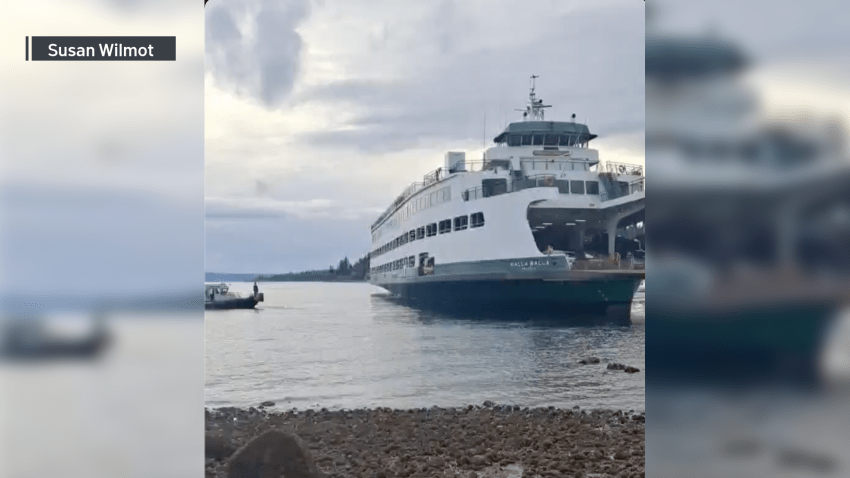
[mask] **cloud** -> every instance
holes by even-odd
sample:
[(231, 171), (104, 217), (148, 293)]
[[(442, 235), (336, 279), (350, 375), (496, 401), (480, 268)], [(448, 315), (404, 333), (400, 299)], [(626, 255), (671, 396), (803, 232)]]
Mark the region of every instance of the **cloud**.
[(238, 95), (255, 100), (267, 107), (280, 107), (292, 89), (298, 73), (303, 45), (303, 41), (296, 28), (308, 16), (310, 9), (309, 0), (288, 0), (284, 2), (272, 0), (234, 0), (211, 3), (206, 8), (206, 39), (207, 70), (215, 79), (218, 85)]
[(267, 198), (250, 197), (238, 198), (206, 197), (206, 219), (257, 219), (293, 217), (299, 219), (315, 219), (319, 218), (346, 219), (358, 219), (376, 216), (382, 211), (375, 208), (367, 208), (347, 207), (333, 200), (327, 199), (314, 199), (299, 201), (284, 201)]
[[(625, 134), (643, 131), (645, 123), (643, 68), (644, 60), (644, 25), (634, 17), (642, 14), (643, 4), (633, 8), (552, 11), (535, 19), (536, 34), (529, 36), (524, 29), (504, 29), (504, 14), (495, 11), (479, 15), (451, 1), (443, 1), (419, 18), (413, 18), (406, 26), (408, 36), (399, 38), (399, 31), (381, 34), (393, 39), (394, 50), (377, 55), (405, 67), (410, 58), (418, 58), (410, 72), (390, 75), (377, 79), (364, 66), (363, 73), (305, 88), (292, 100), (297, 104), (334, 104), (345, 108), (351, 119), (335, 128), (304, 132), (299, 138), (305, 145), (315, 147), (354, 147), (366, 153), (384, 153), (455, 141), (482, 140), (486, 121), (488, 145), (504, 123), (519, 120), (514, 108), (525, 107), (528, 77), (531, 73), (539, 75), (538, 94), (556, 109), (548, 111), (550, 118), (565, 120), (575, 111), (580, 122), (587, 119), (592, 130), (601, 135)], [(481, 32), (499, 31), (499, 39)]]
[(369, 250), (369, 224), (376, 215), (372, 214), (369, 219), (351, 219), (334, 214), (320, 218), (302, 218), (286, 215), (276, 218), (255, 218), (238, 222), (232, 221), (208, 220), (206, 235), (206, 270), (240, 273), (276, 273), (326, 268), (346, 256), (353, 262)]
[[(207, 75), (206, 183), (207, 199), (207, 270), (235, 272), (280, 272), (328, 266), (344, 256), (357, 257), (370, 249), (370, 225), (407, 185), (441, 165), (445, 151), (458, 150), (474, 156), (509, 122), (521, 119), (515, 108), (524, 108), (531, 74), (539, 75), (538, 94), (553, 107), (546, 118), (567, 120), (573, 112), (597, 134), (601, 157), (637, 163), (643, 158), (644, 102), (644, 5), (630, 0), (598, 0), (591, 2), (500, 0), (497, 6), (486, 0), (402, 2), (383, 0), (341, 0), (313, 10), (299, 23), (283, 24), (302, 39), (294, 83), (276, 110), (261, 101), (260, 89), (238, 96), (218, 78)], [(254, 86), (241, 57), (257, 21), (234, 3), (225, 16), (215, 17), (207, 12), (208, 32), (218, 29), (234, 43), (207, 48), (208, 54), (234, 58), (232, 77)]]

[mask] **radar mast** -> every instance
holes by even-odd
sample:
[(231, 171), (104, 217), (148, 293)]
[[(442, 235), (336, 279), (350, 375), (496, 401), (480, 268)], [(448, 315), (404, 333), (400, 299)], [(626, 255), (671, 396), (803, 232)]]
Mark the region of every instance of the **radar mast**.
[(543, 109), (551, 107), (551, 105), (544, 105), (542, 99), (537, 99), (535, 91), (536, 87), (535, 80), (540, 76), (536, 75), (530, 76), (531, 84), (529, 98), (529, 102), (525, 110), (521, 110), (517, 109), (516, 111), (523, 111), (523, 120), (529, 120), (544, 121), (544, 113)]

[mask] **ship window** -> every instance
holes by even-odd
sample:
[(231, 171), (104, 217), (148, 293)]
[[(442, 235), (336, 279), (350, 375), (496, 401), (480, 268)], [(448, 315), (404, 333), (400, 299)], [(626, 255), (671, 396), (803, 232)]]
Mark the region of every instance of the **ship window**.
[(570, 137), (569, 135), (560, 135), (559, 140), (560, 145), (563, 146), (571, 146)]
[(598, 195), (599, 193), (599, 183), (596, 181), (588, 181), (587, 180), (586, 185), (587, 194)]
[(419, 227), (416, 231), (416, 236), (417, 240), (419, 240), (424, 239), (425, 235), (425, 228), (423, 227)]
[(415, 241), (416, 239), (416, 232), (415, 230), (411, 230), (408, 234), (409, 238), (409, 241)]
[(407, 260), (408, 260), (408, 263), (409, 267), (415, 267), (415, 256), (409, 256)]
[(532, 144), (532, 135), (528, 134), (524, 134), (526, 135), (522, 135), (522, 138), (521, 143), (523, 146)]
[(571, 181), (571, 193), (574, 194), (584, 194), (585, 192), (585, 185), (584, 181)]
[(431, 193), (430, 194), (430, 204), (433, 206), (437, 204), (437, 192), (435, 191)]
[(440, 221), (439, 226), (439, 233), (441, 234), (450, 233), (452, 229), (452, 223), (451, 219), (446, 220)]
[(545, 136), (544, 145), (554, 146), (558, 144), (558, 135), (554, 134), (548, 134), (546, 135)]
[(426, 234), (426, 236), (431, 237), (436, 235), (437, 233), (437, 226), (436, 222), (431, 224), (427, 225)]
[(428, 253), (420, 253), (419, 256), (420, 266), (423, 266), (426, 262), (428, 257)]
[(484, 225), (484, 216), (482, 212), (478, 212), (471, 215), (471, 223), (470, 227), (472, 228), (483, 227)]
[(454, 218), (454, 230), (457, 231), (463, 230), (467, 229), (468, 221), (468, 216), (460, 216)]
[(543, 135), (541, 134), (536, 134), (534, 135), (533, 136), (533, 145), (542, 145), (543, 141)]
[(508, 146), (520, 146), (521, 144), (521, 136), (516, 134), (513, 134), (508, 136)]
[(451, 187), (446, 187), (444, 193), (444, 200), (446, 201), (450, 201), (451, 199)]

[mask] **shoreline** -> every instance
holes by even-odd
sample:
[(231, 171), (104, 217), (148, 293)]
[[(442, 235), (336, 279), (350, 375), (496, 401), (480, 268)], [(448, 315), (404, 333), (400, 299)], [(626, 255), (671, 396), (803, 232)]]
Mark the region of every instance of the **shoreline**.
[(518, 478), (567, 476), (583, 477), (592, 476), (645, 477), (645, 412), (614, 410), (582, 410), (578, 408), (531, 408), (488, 403), (450, 408), (435, 407), (411, 409), (369, 408), (335, 410), (319, 409), (271, 411), (261, 406), (257, 408), (205, 408), (207, 444), (206, 477), (227, 477), (227, 460), (234, 452), (265, 432), (275, 430), (295, 434), (303, 441), (318, 469), (329, 477), (471, 477)]

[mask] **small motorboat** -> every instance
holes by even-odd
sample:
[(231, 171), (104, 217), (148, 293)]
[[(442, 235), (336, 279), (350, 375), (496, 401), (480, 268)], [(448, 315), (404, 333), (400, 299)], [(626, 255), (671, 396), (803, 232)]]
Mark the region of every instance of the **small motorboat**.
[(224, 283), (218, 284), (205, 284), (205, 309), (209, 310), (222, 309), (251, 309), (255, 307), (258, 302), (264, 301), (264, 293), (258, 292), (249, 296), (244, 296), (238, 293), (230, 291), (228, 285)]
[(72, 359), (94, 359), (101, 355), (112, 341), (112, 335), (106, 326), (105, 319), (100, 316), (94, 318), (94, 326), (87, 335), (80, 337), (65, 337), (50, 330), (47, 319), (39, 316), (21, 316), (3, 320), (2, 329), (0, 336), (0, 356), (8, 359), (31, 360)]

